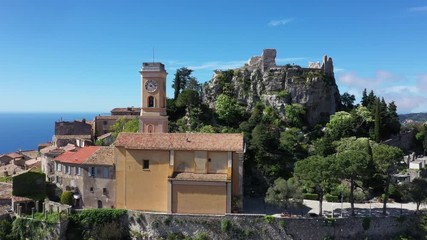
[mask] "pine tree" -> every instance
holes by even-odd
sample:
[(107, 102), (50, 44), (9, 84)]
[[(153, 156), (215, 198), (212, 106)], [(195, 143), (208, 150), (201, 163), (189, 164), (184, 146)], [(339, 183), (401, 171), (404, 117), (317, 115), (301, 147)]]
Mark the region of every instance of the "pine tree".
[(367, 90), (366, 88), (363, 90), (361, 102), (362, 106), (367, 107), (368, 105), (368, 101)]
[(376, 142), (380, 142), (381, 138), (381, 134), (380, 129), (381, 124), (380, 107), (380, 101), (378, 97), (375, 102), (375, 112), (374, 133), (374, 139)]

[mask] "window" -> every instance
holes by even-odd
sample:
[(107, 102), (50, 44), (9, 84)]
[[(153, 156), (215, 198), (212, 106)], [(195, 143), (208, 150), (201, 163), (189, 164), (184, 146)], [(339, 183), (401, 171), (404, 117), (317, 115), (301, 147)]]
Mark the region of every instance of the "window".
[(61, 164), (60, 163), (56, 163), (57, 165), (56, 164), (57, 168), (56, 170), (58, 171), (61, 171)]
[(90, 192), (92, 192), (93, 194), (94, 190), (93, 187), (90, 187)]
[(154, 107), (155, 103), (154, 105), (154, 97), (153, 96), (149, 96), (148, 99), (148, 107)]
[(143, 170), (149, 170), (149, 160), (143, 160)]
[(70, 166), (66, 165), (64, 167), (64, 171), (66, 174), (70, 174)]
[(75, 170), (76, 170), (75, 173), (76, 175), (80, 175), (80, 167), (76, 167)]
[(103, 177), (105, 178), (109, 178), (109, 167), (104, 167), (103, 170)]
[(96, 167), (89, 167), (88, 175), (92, 177), (96, 177)]
[(103, 188), (103, 195), (107, 195), (108, 193), (108, 192), (107, 188)]
[(153, 129), (154, 129), (153, 125), (149, 124), (151, 125), (148, 125), (148, 133), (153, 133)]
[(103, 121), (103, 124), (106, 125), (107, 125), (107, 121)]

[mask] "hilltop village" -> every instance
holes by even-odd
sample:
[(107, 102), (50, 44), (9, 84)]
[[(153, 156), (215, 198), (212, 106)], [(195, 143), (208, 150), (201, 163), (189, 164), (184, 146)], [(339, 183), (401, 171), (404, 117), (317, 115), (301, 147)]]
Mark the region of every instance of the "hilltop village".
[[(167, 216), (235, 216), (238, 223), (233, 224), (220, 218), (222, 231), (227, 232), (223, 239), (268, 237), (274, 239), (306, 236), (303, 229), (295, 226), (287, 227), (279, 225), (280, 218), (309, 218), (327, 215), (327, 219), (339, 217), (333, 210), (322, 210), (323, 199), (330, 203), (346, 201), (350, 204), (345, 211), (341, 206), (339, 215), (356, 216), (354, 203), (378, 202), (377, 213), (392, 216), (397, 210), (387, 212), (387, 199), (402, 200), (404, 196), (397, 190), (398, 186), (408, 184), (421, 178), (427, 161), (423, 154), (422, 138), (427, 137), (426, 130), (420, 126), (402, 132), (394, 103), (387, 104), (373, 93), (363, 92), (362, 104), (354, 104), (354, 96), (339, 93), (335, 80), (332, 58), (325, 56), (322, 62), (309, 63), (307, 68), (292, 64), (280, 66), (275, 63), (276, 49), (265, 49), (261, 56), (252, 57), (243, 68), (225, 71), (217, 70), (211, 80), (202, 85), (188, 75), (192, 72), (185, 68), (179, 69), (175, 75), (174, 87), (175, 93), (174, 99), (166, 99), (166, 67), (160, 62), (143, 63), (141, 69), (141, 107), (113, 108), (109, 116), (96, 116), (94, 120), (55, 121), (55, 132), (51, 143), (40, 144), (36, 151), (9, 153), (0, 156), (0, 173), (5, 182), (1, 184), (3, 215), (32, 216), (41, 211), (47, 220), (48, 213), (59, 213), (59, 223), (63, 214), (83, 213), (85, 209), (127, 210), (129, 214), (130, 229), (122, 228), (135, 234), (134, 240), (163, 236), (170, 230), (153, 230), (158, 215), (141, 215), (155, 213)], [(404, 219), (400, 227), (381, 232), (384, 227), (391, 226), (390, 219), (379, 220), (369, 234), (361, 218), (341, 222), (342, 226), (361, 225), (354, 232), (337, 236), (357, 239), (362, 234), (379, 237), (390, 236), (417, 227)], [(242, 227), (253, 224), (248, 216), (254, 213), (263, 215), (268, 223), (277, 223), (274, 227), (261, 233), (248, 232)], [(352, 165), (350, 160), (359, 158), (367, 163), (353, 166), (356, 172), (352, 175), (340, 170)], [(328, 229), (320, 227), (323, 238), (332, 235)], [(198, 229), (191, 232), (176, 236), (199, 234)], [(419, 203), (415, 209), (406, 209), (406, 213), (419, 210)], [(312, 208), (304, 212), (302, 202)], [(377, 151), (384, 151), (382, 158), (378, 160)], [(171, 220), (165, 217), (163, 225), (168, 226)], [(265, 213), (276, 214), (278, 221)], [(305, 222), (299, 226), (308, 226), (313, 222)], [(230, 236), (232, 225), (237, 230)], [(61, 238), (66, 235), (59, 230)], [(368, 172), (369, 167), (377, 172)]]

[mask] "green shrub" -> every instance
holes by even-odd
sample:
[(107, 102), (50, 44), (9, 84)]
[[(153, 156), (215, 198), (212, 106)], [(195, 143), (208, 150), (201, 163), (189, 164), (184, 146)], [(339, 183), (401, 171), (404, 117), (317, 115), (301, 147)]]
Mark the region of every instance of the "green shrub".
[(393, 199), (397, 202), (401, 202), (402, 200), (403, 195), (395, 185), (391, 184), (389, 188), (389, 197)]
[(221, 221), (221, 228), (222, 232), (228, 232), (231, 228), (231, 221), (227, 219), (225, 219)]
[(354, 194), (354, 201), (357, 203), (362, 203), (366, 201), (367, 197), (367, 195), (365, 193), (357, 191), (355, 191)]
[(287, 99), (289, 96), (289, 92), (287, 90), (283, 90), (279, 92), (278, 91), (277, 96), (282, 99)]
[(265, 215), (264, 218), (265, 221), (270, 224), (274, 222), (274, 217), (271, 215)]
[(108, 231), (115, 231), (114, 236), (120, 236), (122, 237), (113, 239), (128, 239), (129, 231), (128, 226), (120, 225), (120, 220), (127, 212), (126, 210), (116, 209), (87, 209), (79, 212), (75, 214), (70, 215), (69, 220), (69, 226), (67, 229), (67, 239), (105, 239), (96, 237), (99, 235), (106, 236)]
[(318, 194), (312, 193), (305, 193), (303, 197), (305, 198), (303, 199), (312, 200), (318, 200), (319, 198)]
[(0, 239), (12, 239), (12, 236), (10, 236), (12, 232), (12, 223), (10, 221), (6, 220), (1, 220), (0, 223)]
[(326, 201), (331, 202), (338, 202), (340, 201), (338, 197), (338, 196), (333, 195), (329, 194), (326, 194), (325, 197)]
[(200, 232), (195, 236), (195, 240), (208, 240), (209, 238), (207, 234), (203, 232)]
[(60, 203), (69, 205), (73, 205), (73, 193), (70, 191), (64, 191), (61, 195), (60, 199)]
[(45, 181), (46, 177), (44, 173), (30, 171), (13, 177), (13, 186), (12, 195), (16, 196), (20, 196), (30, 198), (34, 200), (43, 200), (46, 196), (46, 183)]

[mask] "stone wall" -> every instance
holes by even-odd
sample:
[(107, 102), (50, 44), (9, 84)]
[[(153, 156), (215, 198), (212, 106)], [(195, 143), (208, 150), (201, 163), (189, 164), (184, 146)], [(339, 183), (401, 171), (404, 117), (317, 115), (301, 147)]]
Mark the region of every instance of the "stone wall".
[(413, 230), (419, 218), (417, 215), (405, 216), (400, 218), (394, 217), (352, 218), (337, 219), (313, 218), (275, 218), (270, 216), (256, 215), (238, 215), (216, 216), (155, 214), (136, 212), (128, 212), (131, 235), (133, 239), (156, 239), (161, 238), (190, 236), (192, 237), (204, 235), (211, 239), (323, 239), (329, 238), (332, 239), (390, 239), (406, 232)]
[(63, 121), (58, 121), (60, 122), (55, 122), (55, 135), (91, 135), (92, 133), (92, 125), (87, 123), (84, 121), (75, 121), (71, 122)]

